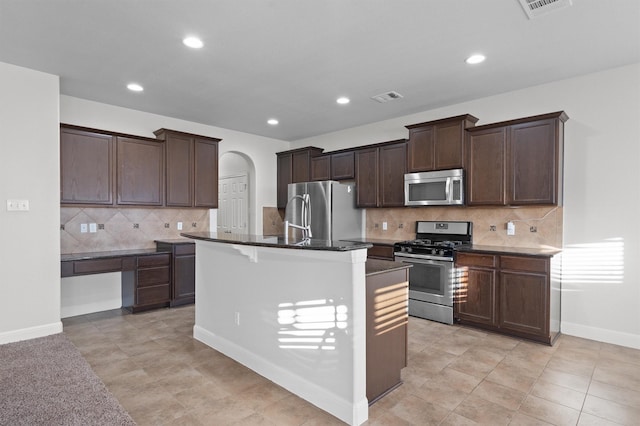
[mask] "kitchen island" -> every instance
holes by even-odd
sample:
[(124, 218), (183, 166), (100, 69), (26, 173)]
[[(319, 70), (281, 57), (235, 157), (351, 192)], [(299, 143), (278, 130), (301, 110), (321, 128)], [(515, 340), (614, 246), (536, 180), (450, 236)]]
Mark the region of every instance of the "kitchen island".
[(349, 424), (360, 425), (368, 419), (366, 365), (366, 253), (371, 244), (344, 241), (306, 240), (285, 240), (281, 237), (208, 233), (182, 233), (196, 242), (196, 297), (194, 338), (223, 353)]

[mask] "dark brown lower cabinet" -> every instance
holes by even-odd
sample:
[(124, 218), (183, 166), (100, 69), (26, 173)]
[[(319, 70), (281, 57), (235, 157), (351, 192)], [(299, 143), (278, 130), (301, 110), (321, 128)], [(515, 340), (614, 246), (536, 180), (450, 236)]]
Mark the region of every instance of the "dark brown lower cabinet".
[(454, 305), (454, 315), (457, 322), (553, 345), (560, 332), (560, 284), (559, 279), (560, 255), (549, 256), (507, 255), (473, 252), (475, 253), (457, 253), (456, 266), (461, 272), (461, 281), (456, 293)]
[(374, 242), (373, 246), (368, 249), (367, 256), (368, 258), (385, 260), (389, 260), (394, 261), (394, 249), (393, 245), (375, 244)]
[(195, 244), (191, 241), (156, 241), (156, 246), (159, 251), (168, 251), (172, 253), (172, 292), (170, 306), (176, 306), (191, 304), (195, 302)]
[(123, 308), (124, 308), (134, 313), (149, 309), (169, 306), (171, 299), (171, 259), (172, 255), (169, 253), (161, 253), (145, 256), (137, 256), (135, 269), (122, 272), (122, 292)]
[(407, 364), (408, 287), (408, 267), (404, 265), (391, 270), (380, 269), (372, 272), (377, 266), (392, 263), (385, 261), (367, 260), (366, 290), (366, 355), (367, 359), (366, 376), (366, 394), (370, 405), (397, 387), (402, 384), (401, 371)]

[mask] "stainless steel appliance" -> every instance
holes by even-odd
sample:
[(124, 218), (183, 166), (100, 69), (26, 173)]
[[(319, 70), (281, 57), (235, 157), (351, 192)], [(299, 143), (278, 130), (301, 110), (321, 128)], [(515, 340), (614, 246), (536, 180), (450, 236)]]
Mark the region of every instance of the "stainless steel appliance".
[(285, 237), (289, 235), (288, 228), (292, 228), (293, 237), (311, 238), (329, 240), (335, 240), (364, 237), (364, 210), (356, 208), (355, 189), (355, 184), (342, 184), (336, 181), (319, 181), (288, 184), (288, 201), (285, 211)]
[(472, 240), (472, 222), (430, 221), (418, 221), (416, 225), (417, 231), (415, 240), (401, 242), (394, 244), (394, 256), (396, 261), (410, 263), (414, 266), (409, 270), (409, 315), (432, 320), (448, 324), (453, 324), (453, 314), (454, 292), (458, 282), (458, 274), (454, 266), (454, 251), (456, 247), (471, 244)]
[(464, 173), (463, 169), (447, 170), (404, 174), (405, 206), (447, 205), (464, 205)]

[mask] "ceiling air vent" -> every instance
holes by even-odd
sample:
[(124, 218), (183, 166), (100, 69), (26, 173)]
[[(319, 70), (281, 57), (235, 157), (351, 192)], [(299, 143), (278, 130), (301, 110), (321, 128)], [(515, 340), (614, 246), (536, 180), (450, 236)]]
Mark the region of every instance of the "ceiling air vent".
[(568, 7), (572, 5), (572, 0), (518, 0), (525, 12), (529, 19), (535, 18), (553, 11)]
[(386, 103), (386, 102), (403, 98), (403, 96), (397, 92), (393, 91), (389, 91), (382, 94), (376, 95), (370, 98), (380, 103)]

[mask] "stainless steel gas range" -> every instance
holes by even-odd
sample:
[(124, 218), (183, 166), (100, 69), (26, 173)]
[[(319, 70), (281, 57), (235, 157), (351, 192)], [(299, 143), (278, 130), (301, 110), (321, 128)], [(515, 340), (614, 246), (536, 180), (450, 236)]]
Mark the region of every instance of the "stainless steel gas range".
[(417, 221), (416, 226), (416, 240), (399, 242), (394, 245), (394, 260), (412, 264), (413, 266), (409, 271), (409, 315), (453, 325), (453, 314), (454, 292), (457, 286), (459, 277), (454, 265), (454, 251), (456, 247), (472, 244), (472, 222), (436, 221)]

